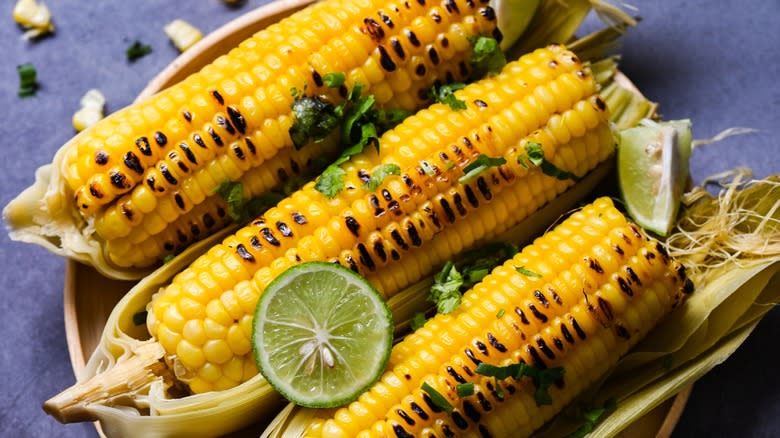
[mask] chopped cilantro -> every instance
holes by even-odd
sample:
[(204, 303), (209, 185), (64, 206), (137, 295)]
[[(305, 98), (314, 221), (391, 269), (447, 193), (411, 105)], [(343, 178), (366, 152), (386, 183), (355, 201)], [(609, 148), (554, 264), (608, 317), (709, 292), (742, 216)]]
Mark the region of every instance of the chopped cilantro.
[(413, 114), (411, 111), (397, 109), (391, 110), (376, 109), (373, 113), (372, 118), (379, 129), (382, 132), (386, 131), (395, 127), (405, 119)]
[(175, 255), (173, 254), (168, 254), (162, 260), (164, 264), (166, 264), (172, 261), (175, 257)]
[(423, 160), (419, 163), (421, 169), (422, 169), (427, 176), (434, 176), (436, 173), (436, 167), (431, 164), (427, 161)]
[(502, 386), (497, 378), (495, 378), (494, 381), (495, 392), (497, 397), (500, 401), (504, 401), (505, 395)]
[(148, 311), (144, 310), (145, 311), (140, 311), (135, 313), (132, 318), (135, 326), (145, 325), (147, 319)]
[(475, 393), (474, 384), (473, 382), (469, 382), (465, 383), (459, 384), (456, 387), (456, 392), (459, 397), (465, 397), (473, 395)]
[(528, 164), (529, 163), (540, 168), (544, 174), (562, 180), (570, 179), (576, 181), (580, 179), (577, 175), (559, 168), (545, 158), (543, 148), (541, 144), (534, 142), (528, 142), (525, 147), (527, 155), (522, 156), (518, 158), (518, 163), (525, 167), (529, 167)]
[(31, 63), (27, 63), (16, 66), (19, 77), (20, 83), (18, 91), (18, 97), (27, 97), (34, 96), (36, 93), (38, 88), (37, 77), (37, 71)]
[(539, 274), (524, 267), (525, 266), (521, 266), (515, 268), (517, 272), (524, 275), (528, 277), (533, 277), (540, 278), (543, 276)]
[(428, 382), (423, 382), (422, 386), (422, 390), (428, 394), (432, 401), (434, 405), (446, 412), (451, 413), (454, 408), (447, 399), (434, 388), (427, 383)]
[(345, 80), (345, 74), (340, 72), (333, 72), (323, 75), (323, 81), (326, 86), (330, 88), (337, 88), (344, 84)]
[(289, 129), (289, 134), (296, 149), (301, 149), (310, 140), (317, 142), (323, 141), (331, 131), (338, 126), (340, 120), (336, 113), (333, 105), (318, 97), (305, 96), (298, 94), (295, 98), (291, 106), (294, 119), (292, 126)]
[(426, 319), (425, 315), (421, 312), (417, 312), (413, 317), (410, 322), (410, 326), (412, 330), (416, 330), (415, 331), (424, 326)]
[(502, 308), (501, 310), (500, 308), (496, 315), (497, 320), (498, 319), (501, 319), (505, 314), (505, 310)]
[(370, 179), (364, 183), (363, 188), (369, 191), (375, 191), (379, 187), (386, 177), (393, 175), (400, 175), (401, 168), (396, 164), (390, 163), (388, 164), (383, 164), (378, 166), (373, 169)]
[(344, 187), (344, 182), (341, 178), (347, 173), (337, 165), (334, 164), (325, 169), (325, 171), (320, 175), (315, 184), (315, 189), (320, 192), (328, 198), (334, 198)]
[(431, 287), (428, 300), (436, 304), (438, 313), (448, 314), (455, 310), (460, 305), (461, 299), (461, 294), (460, 289), (463, 284), (463, 278), (450, 260), (444, 266), (441, 271), (436, 274), (434, 278), (434, 283)]
[(531, 378), (536, 388), (535, 394), (535, 398), (537, 405), (548, 405), (552, 403), (551, 397), (548, 391), (551, 385), (562, 378), (564, 374), (564, 368), (560, 367), (539, 370), (532, 366), (525, 363), (512, 364), (505, 366), (497, 366), (489, 364), (483, 362), (478, 365), (475, 372), (482, 375), (490, 377), (494, 377), (498, 380), (503, 380), (510, 377), (515, 379), (519, 379), (526, 376)]
[(582, 438), (594, 430), (595, 426), (604, 415), (606, 413), (614, 411), (616, 407), (616, 402), (614, 398), (611, 398), (606, 401), (603, 407), (592, 409), (583, 413), (583, 424), (575, 431), (565, 437), (566, 438)]
[(126, 49), (126, 56), (129, 61), (134, 61), (152, 52), (152, 47), (148, 45), (142, 44), (140, 41), (136, 40)]
[(480, 36), (473, 39), (473, 49), (471, 59), (471, 63), (473, 71), (472, 75), (474, 79), (478, 79), (488, 75), (498, 74), (506, 64), (506, 59), (500, 48), (497, 40), (491, 37), (484, 36)]
[(497, 167), (506, 164), (506, 159), (502, 157), (490, 157), (484, 154), (480, 154), (477, 158), (463, 169), (464, 175), (459, 179), (459, 183), (464, 184), (473, 180), (485, 171), (492, 167)]
[(234, 222), (241, 223), (257, 216), (284, 198), (282, 194), (273, 192), (265, 195), (250, 199), (245, 199), (243, 195), (243, 186), (241, 182), (223, 181), (217, 188), (215, 192), (220, 195), (227, 205), (228, 209), (228, 214)]
[(461, 83), (442, 84), (440, 87), (433, 86), (430, 91), (430, 95), (433, 101), (449, 105), (451, 109), (458, 111), (459, 110), (465, 110), (467, 107), (465, 102), (457, 98), (454, 94), (455, 91), (465, 88), (465, 84)]

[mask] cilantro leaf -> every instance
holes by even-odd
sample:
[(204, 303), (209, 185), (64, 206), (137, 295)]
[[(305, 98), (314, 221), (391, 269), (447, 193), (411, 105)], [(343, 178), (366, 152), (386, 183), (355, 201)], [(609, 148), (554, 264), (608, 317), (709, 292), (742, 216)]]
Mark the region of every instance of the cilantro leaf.
[(475, 393), (474, 384), (473, 382), (469, 382), (465, 383), (459, 384), (456, 387), (456, 392), (459, 398), (465, 397), (473, 395)]
[(458, 111), (459, 110), (465, 110), (467, 107), (465, 101), (459, 100), (454, 94), (455, 91), (465, 88), (465, 84), (461, 83), (442, 84), (440, 87), (433, 86), (430, 91), (430, 95), (433, 101), (449, 105), (451, 109)]
[(135, 40), (126, 50), (126, 56), (129, 61), (134, 61), (152, 52), (152, 47), (148, 45), (142, 44), (139, 40)]
[(378, 127), (381, 132), (383, 132), (393, 128), (414, 113), (410, 111), (397, 109), (393, 110), (377, 109), (373, 111), (371, 118)]
[(428, 394), (431, 399), (434, 405), (446, 412), (451, 413), (454, 408), (447, 399), (434, 388), (427, 383), (428, 382), (423, 382), (422, 386), (422, 390)]
[(549, 387), (564, 376), (565, 372), (564, 367), (556, 367), (538, 371), (536, 376), (531, 376), (536, 387), (535, 396), (535, 401), (538, 406), (545, 405), (552, 405), (552, 399), (548, 391)]
[(431, 287), (428, 300), (436, 304), (438, 313), (446, 314), (450, 313), (456, 309), (460, 305), (461, 299), (461, 294), (460, 289), (463, 284), (463, 278), (450, 260), (444, 266), (440, 272), (435, 275), (434, 279), (434, 283)]
[(506, 163), (506, 159), (502, 157), (490, 157), (484, 154), (480, 154), (474, 161), (470, 163), (463, 169), (464, 175), (459, 179), (459, 183), (464, 184), (473, 180), (485, 171), (492, 167), (500, 166)]
[(263, 212), (283, 199), (283, 194), (273, 192), (265, 195), (250, 199), (245, 199), (243, 195), (243, 186), (241, 182), (223, 181), (217, 188), (215, 192), (220, 195), (227, 204), (228, 210), (228, 214), (234, 222), (241, 223), (259, 215)]
[(487, 75), (491, 75), (499, 73), (506, 64), (506, 59), (500, 48), (497, 40), (491, 37), (484, 36), (480, 36), (473, 40), (473, 47), (471, 59), (472, 71), (473, 69), (472, 78), (477, 79), (481, 78)]
[(552, 403), (551, 397), (548, 391), (550, 386), (561, 379), (565, 372), (564, 367), (558, 367), (540, 370), (528, 364), (524, 363), (511, 364), (506, 366), (497, 366), (489, 364), (483, 362), (478, 365), (475, 371), (478, 374), (490, 377), (494, 377), (498, 380), (503, 380), (510, 377), (518, 380), (524, 376), (530, 377), (535, 386), (535, 398), (537, 405), (548, 405)]
[(323, 75), (323, 82), (327, 87), (332, 88), (337, 88), (344, 84), (345, 80), (345, 74), (340, 72), (333, 72)]
[(315, 189), (324, 195), (328, 198), (334, 198), (344, 187), (344, 183), (342, 179), (346, 172), (337, 165), (334, 164), (325, 169), (325, 171), (320, 175), (315, 184)]
[(27, 97), (34, 96), (36, 93), (38, 88), (37, 77), (37, 71), (31, 63), (27, 63), (16, 66), (19, 77), (20, 85), (19, 84), (18, 95), (20, 97)]
[(164, 264), (166, 264), (172, 261), (175, 257), (175, 255), (173, 254), (168, 254), (162, 260)]
[(501, 310), (500, 308), (496, 315), (496, 317), (497, 319), (501, 319), (505, 314), (505, 309), (502, 308)]
[(301, 149), (310, 139), (316, 143), (324, 140), (338, 125), (340, 120), (336, 113), (333, 105), (318, 97), (300, 96), (295, 98), (291, 106), (294, 119), (292, 125), (289, 129), (289, 133), (294, 145), (297, 150)]
[(539, 274), (524, 267), (525, 266), (521, 266), (515, 268), (517, 272), (526, 276), (529, 277), (541, 278), (543, 276)]
[(141, 311), (134, 313), (132, 319), (135, 326), (138, 326), (146, 324), (147, 317), (148, 313), (148, 311), (144, 310), (145, 311)]
[(611, 398), (606, 401), (603, 407), (595, 408), (583, 413), (583, 424), (576, 430), (565, 437), (566, 438), (582, 438), (593, 431), (600, 418), (606, 413), (614, 411), (616, 407), (616, 402), (614, 398)]
[(528, 142), (525, 147), (527, 155), (518, 158), (518, 162), (528, 168), (526, 161), (540, 168), (544, 174), (562, 180), (570, 179), (578, 182), (581, 178), (572, 173), (559, 168), (545, 158), (543, 148), (541, 144), (534, 142)]
[(424, 326), (426, 319), (425, 315), (421, 312), (417, 312), (413, 317), (410, 323), (410, 328), (415, 331), (420, 328)]
[(372, 174), (369, 180), (363, 184), (363, 189), (370, 191), (375, 191), (381, 184), (386, 177), (393, 175), (400, 175), (401, 168), (396, 164), (390, 163), (377, 166), (372, 172)]

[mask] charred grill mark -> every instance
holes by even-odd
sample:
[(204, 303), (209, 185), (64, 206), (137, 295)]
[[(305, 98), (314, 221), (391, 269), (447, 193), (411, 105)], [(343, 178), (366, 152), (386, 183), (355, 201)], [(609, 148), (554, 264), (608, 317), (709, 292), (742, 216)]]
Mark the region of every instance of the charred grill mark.
[(388, 72), (392, 72), (396, 70), (397, 66), (396, 65), (391, 58), (388, 53), (384, 46), (380, 45), (377, 48), (379, 52), (380, 58), (380, 64), (382, 68)]
[(392, 426), (393, 430), (396, 435), (397, 438), (414, 438), (414, 435), (409, 434), (401, 425), (397, 424), (393, 424)]
[(413, 46), (418, 47), (421, 45), (420, 41), (419, 40), (414, 32), (408, 29), (404, 29), (404, 33), (406, 37)]
[(382, 240), (378, 240), (374, 242), (373, 247), (374, 254), (381, 259), (382, 263), (387, 261), (387, 256)]
[(418, 247), (422, 245), (422, 241), (416, 228), (411, 221), (407, 224), (406, 229), (407, 233), (413, 246), (418, 246)]
[(390, 234), (394, 241), (401, 249), (405, 251), (409, 249), (409, 245), (405, 242), (401, 234), (398, 229), (393, 229), (390, 233)]
[(243, 244), (238, 244), (236, 248), (236, 253), (244, 260), (248, 262), (252, 263), (256, 262), (254, 257), (246, 248)]
[(173, 242), (167, 241), (164, 244), (164, 250), (169, 251), (173, 251), (175, 248), (175, 246)]
[(549, 308), (549, 302), (543, 293), (539, 290), (535, 290), (534, 292), (534, 296), (540, 303), (544, 308)]
[(192, 120), (192, 115), (189, 111), (185, 110), (181, 112), (183, 117), (187, 122), (191, 122)]
[(178, 193), (178, 192), (174, 194), (174, 198), (177, 205), (181, 210), (184, 210), (185, 209), (185, 205), (182, 197), (180, 193)]
[(399, 260), (400, 258), (400, 254), (394, 249), (392, 249), (391, 252), (391, 258), (395, 261)]
[(140, 175), (144, 174), (144, 169), (137, 155), (136, 155), (131, 151), (129, 151), (124, 155), (123, 160), (125, 166), (132, 170), (136, 173)]
[(321, 87), (325, 84), (322, 77), (318, 71), (317, 70), (312, 68), (311, 71), (312, 79), (316, 86)]
[(544, 339), (540, 336), (539, 335), (536, 341), (540, 351), (548, 358), (552, 360), (555, 360), (555, 356), (553, 352), (547, 345)]
[(622, 256), (625, 254), (623, 248), (616, 244), (614, 245), (613, 246), (613, 250), (618, 254)]
[(465, 216), (467, 212), (463, 204), (462, 196), (458, 193), (456, 192), (453, 196), (453, 201), (455, 205), (456, 209), (461, 216)]
[(526, 350), (531, 357), (532, 363), (536, 368), (541, 370), (543, 369), (547, 369), (547, 365), (534, 347), (528, 344)]
[(462, 430), (466, 430), (468, 428), (468, 424), (464, 417), (457, 411), (453, 411), (451, 414), (451, 418), (452, 418), (454, 423), (458, 428)]
[(463, 406), (464, 412), (469, 419), (471, 419), (474, 423), (478, 423), (480, 421), (481, 417), (480, 413), (477, 410), (468, 400), (463, 400)]
[(245, 119), (238, 109), (232, 106), (227, 106), (227, 112), (229, 117), (238, 132), (242, 134), (242, 135), (246, 133), (246, 129), (247, 125)]
[(477, 180), (477, 186), (479, 190), (483, 196), (488, 201), (492, 199), (492, 194), (484, 178), (484, 177), (479, 176)]
[(359, 269), (356, 262), (355, 261), (351, 254), (347, 254), (344, 258), (350, 269), (354, 272), (359, 273)]
[(633, 291), (626, 280), (622, 277), (618, 276), (617, 279), (618, 284), (621, 290), (622, 291), (629, 296), (633, 296)]
[[(643, 240), (643, 236), (639, 228), (636, 224), (630, 222), (629, 226), (631, 229), (635, 237), (639, 240)], [(660, 242), (658, 242), (657, 245), (660, 245)]]
[(615, 325), (616, 334), (620, 337), (626, 339), (630, 339), (631, 336), (629, 332), (626, 328), (619, 324)]
[(224, 218), (226, 214), (226, 212), (224, 209), (224, 208), (218, 206), (217, 210), (217, 214), (220, 218)]
[(453, 14), (453, 13), (460, 14), (460, 11), (455, 1), (453, 0), (445, 0), (444, 4), (446, 9), (448, 13)]
[(644, 257), (649, 261), (655, 259), (656, 257), (654, 253), (646, 250), (644, 250)]
[(484, 108), (488, 107), (488, 104), (482, 100), (480, 99), (475, 99), (474, 102), (475, 105), (479, 107)]
[(566, 326), (565, 323), (561, 322), (560, 327), (561, 333), (566, 341), (572, 344), (574, 343), (574, 339), (573, 337)]
[(129, 208), (127, 204), (122, 204), (121, 206), (121, 210), (124, 216), (128, 218), (128, 220), (132, 220), (134, 215), (134, 214), (131, 208)]
[(291, 228), (285, 223), (281, 221), (277, 221), (275, 225), (279, 231), (284, 237), (288, 237), (288, 238), (293, 236), (293, 232)]
[(369, 181), (370, 179), (370, 174), (364, 169), (359, 169), (357, 173), (358, 178), (364, 183)]
[(470, 348), (466, 348), (465, 351), (466, 356), (476, 365), (478, 366), (482, 361), (476, 358), (473, 352)]
[(203, 221), (205, 226), (208, 228), (212, 228), (216, 223), (214, 219), (209, 213), (205, 213), (203, 217)]
[(530, 324), (529, 320), (528, 320), (523, 311), (520, 307), (515, 307), (514, 312), (519, 316), (522, 323), (526, 325)]
[[(686, 270), (684, 265), (678, 265), (676, 269), (676, 271), (677, 275), (680, 280), (684, 280), (687, 278), (686, 274)], [(630, 267), (627, 267), (626, 270), (630, 270)], [(636, 275), (634, 272), (634, 276)], [(637, 279), (638, 281), (638, 276)]]
[(492, 406), (491, 404), (486, 398), (482, 392), (478, 392), (476, 395), (479, 403), (482, 410), (487, 412), (492, 410)]
[(359, 243), (357, 246), (358, 251), (360, 255), (359, 258), (362, 264), (372, 271), (376, 270), (376, 266), (367, 249), (363, 243)]
[(304, 215), (298, 212), (293, 212), (292, 211), (291, 216), (294, 222), (300, 225), (304, 225), (307, 224), (307, 220)]
[(464, 185), (464, 191), (466, 195), (467, 200), (472, 207), (476, 208), (479, 206), (479, 202), (477, 198), (470, 185)]
[(207, 146), (204, 141), (202, 137), (198, 134), (196, 133), (192, 136), (194, 143), (195, 143), (199, 146), (205, 149), (207, 148)]
[[(600, 111), (605, 111), (606, 109), (606, 103), (599, 97), (598, 97), (595, 99), (595, 103), (597, 107)], [(583, 75), (586, 76), (588, 75)]]
[(467, 381), (450, 366), (447, 366), (446, 370), (449, 375), (452, 376), (455, 381), (461, 384), (467, 383), (465, 382)]
[(545, 322), (547, 322), (548, 318), (545, 314), (541, 313), (532, 303), (528, 303), (528, 305), (527, 306), (534, 316), (536, 318), (540, 321), (544, 323)]
[(124, 174), (117, 170), (112, 170), (109, 174), (109, 178), (112, 185), (117, 188), (122, 189), (126, 189), (130, 188), (130, 184), (127, 180), (127, 178)]
[(434, 22), (438, 24), (439, 23), (443, 20), (442, 19), (438, 11), (438, 8), (434, 9), (429, 12), (429, 15)]
[(586, 335), (574, 317), (574, 316), (569, 315), (569, 320), (573, 328), (580, 339), (584, 340), (586, 337)]
[(655, 246), (656, 251), (660, 254), (665, 265), (669, 262), (669, 255), (667, 251), (663, 245), (659, 242), (657, 242)]
[(345, 224), (348, 229), (353, 235), (357, 237), (359, 236), (359, 232), (360, 226), (356, 219), (354, 217), (350, 216), (346, 216), (345, 219)]
[(691, 279), (690, 278), (686, 278), (683, 285), (682, 291), (686, 294), (690, 294), (694, 292), (694, 285)]
[(224, 105), (224, 99), (221, 95), (217, 90), (212, 90), (211, 93), (212, 95), (220, 105)]
[(479, 11), (480, 15), (481, 15), (488, 21), (494, 21), (496, 18), (495, 12), (492, 7), (488, 6), (487, 7), (481, 8)]
[(459, 74), (464, 78), (469, 76), (469, 69), (466, 63), (462, 61), (458, 64)]
[(604, 271), (598, 260), (587, 256), (586, 255), (585, 260), (588, 264), (589, 268), (593, 270), (599, 274), (603, 274), (605, 272)]
[(365, 30), (374, 41), (379, 42), (385, 37), (385, 33), (381, 25), (377, 21), (372, 18), (368, 17), (363, 20), (365, 26)]
[[(245, 138), (245, 142), (248, 150), (254, 155), (256, 155), (256, 148), (254, 144), (249, 138)], [(293, 162), (295, 161), (290, 161)]]
[(396, 412), (400, 418), (402, 418), (409, 426), (413, 426), (417, 423), (402, 409), (398, 408), (397, 410), (396, 408)]
[(508, 350), (507, 349), (503, 344), (498, 341), (492, 333), (488, 332), (487, 335), (487, 339), (490, 345), (498, 351), (502, 353), (506, 352)]
[(256, 236), (252, 236), (250, 239), (250, 244), (253, 248), (257, 250), (261, 250), (263, 247), (260, 241), (259, 240)]
[(245, 155), (243, 151), (238, 144), (239, 143), (237, 143), (232, 146), (232, 149), (234, 153), (239, 160), (245, 160)]
[(388, 202), (393, 200), (391, 193), (386, 189), (383, 189), (381, 193), (384, 199)]
[(193, 164), (197, 165), (198, 164), (197, 159), (195, 155), (186, 143), (182, 143), (178, 145), (180, 149), (184, 154), (188, 161), (189, 161)]
[(236, 130), (230, 122), (221, 115), (217, 115), (215, 118), (215, 123), (219, 126), (226, 130), (230, 135), (234, 135), (236, 132)]
[(390, 45), (396, 54), (401, 60), (405, 59), (405, 53), (402, 45), (399, 40), (395, 37), (390, 38)]
[(416, 75), (421, 77), (425, 75), (426, 73), (426, 69), (425, 65), (421, 63), (416, 66), (415, 71)]
[(413, 400), (410, 404), (410, 409), (419, 417), (424, 421), (429, 419), (429, 415), (415, 402)]
[(216, 132), (213, 128), (212, 126), (207, 126), (206, 131), (207, 129), (207, 132), (211, 137), (215, 144), (220, 147), (224, 145), (224, 143), (222, 139)]
[(268, 228), (264, 228), (260, 230), (260, 232), (261, 236), (270, 244), (274, 246), (279, 247), (281, 244), (279, 240), (274, 236), (272, 231)]
[(136, 139), (135, 144), (138, 150), (145, 156), (151, 156), (152, 154), (151, 147), (148, 141), (147, 137), (138, 137), (140, 138)]
[(383, 22), (387, 25), (387, 27), (391, 29), (394, 28), (394, 24), (390, 17), (384, 13), (380, 10), (379, 12), (378, 10), (378, 15)]
[(289, 179), (289, 176), (284, 168), (279, 168), (277, 171), (277, 175), (280, 181), (285, 182)]
[(489, 356), (489, 352), (485, 344), (478, 340), (475, 340), (474, 343), (476, 347), (483, 355), (488, 356)]
[(547, 287), (547, 291), (551, 294), (552, 297), (554, 302), (559, 305), (562, 305), (562, 300), (561, 298), (553, 287), (548, 285)]
[(423, 393), (422, 396), (423, 400), (428, 407), (432, 412), (437, 413), (442, 412), (442, 409), (435, 404), (427, 393)]
[(180, 243), (186, 243), (188, 240), (187, 236), (180, 230), (177, 230), (177, 237)]
[(486, 426), (482, 424), (478, 424), (478, 429), (482, 438), (492, 438), (492, 436)]
[(430, 60), (433, 65), (437, 65), (440, 63), (440, 59), (438, 53), (435, 48), (434, 46), (430, 45), (427, 49), (427, 53)]
[(93, 183), (89, 185), (89, 191), (92, 196), (98, 199), (102, 199), (104, 195), (101, 190), (100, 192), (100, 188)]
[(563, 343), (561, 339), (556, 337), (557, 338), (553, 338), (553, 342), (555, 346), (559, 351), (563, 351), (564, 347)]

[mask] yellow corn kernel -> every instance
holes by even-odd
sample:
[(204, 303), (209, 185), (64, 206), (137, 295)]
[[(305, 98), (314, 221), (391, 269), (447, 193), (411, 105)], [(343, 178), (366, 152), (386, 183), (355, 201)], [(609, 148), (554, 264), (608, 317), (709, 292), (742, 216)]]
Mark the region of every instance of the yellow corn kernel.
[(80, 131), (92, 126), (104, 117), (103, 113), (105, 104), (105, 96), (97, 89), (90, 89), (80, 100), (81, 108), (72, 116), (72, 123), (75, 130)]
[(202, 39), (203, 35), (201, 31), (186, 21), (180, 19), (176, 19), (164, 26), (164, 31), (171, 40), (175, 47), (181, 52), (185, 51)]
[(50, 12), (47, 6), (42, 2), (35, 0), (18, 0), (14, 7), (13, 14), (14, 20), (20, 25), (28, 29), (24, 36), (25, 39), (31, 39), (54, 31)]

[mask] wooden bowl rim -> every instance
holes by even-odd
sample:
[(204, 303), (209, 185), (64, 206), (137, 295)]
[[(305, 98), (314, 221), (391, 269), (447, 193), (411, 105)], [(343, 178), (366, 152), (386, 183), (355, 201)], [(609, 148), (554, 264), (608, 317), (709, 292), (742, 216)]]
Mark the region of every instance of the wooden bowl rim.
[[(150, 81), (138, 95), (136, 101), (149, 97), (169, 86), (182, 69), (193, 63), (197, 63), (212, 47), (229, 38), (235, 33), (240, 31), (259, 30), (258, 23), (270, 17), (301, 8), (317, 0), (276, 0), (245, 13), (221, 26), (206, 36), (194, 46), (180, 55)], [(85, 354), (80, 335), (78, 315), (77, 295), (77, 269), (91, 269), (85, 266), (79, 266), (78, 262), (70, 259), (66, 261), (64, 280), (64, 320), (66, 340), (72, 368), (78, 380), (86, 367), (87, 357), (93, 353)], [(668, 438), (678, 422), (692, 390), (692, 385), (683, 389), (674, 399), (657, 433), (655, 438)], [(98, 421), (94, 423), (99, 436), (106, 438)], [(619, 73), (620, 80), (632, 85), (628, 78)]]

